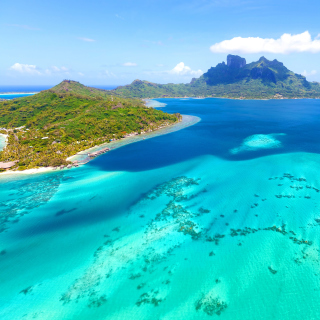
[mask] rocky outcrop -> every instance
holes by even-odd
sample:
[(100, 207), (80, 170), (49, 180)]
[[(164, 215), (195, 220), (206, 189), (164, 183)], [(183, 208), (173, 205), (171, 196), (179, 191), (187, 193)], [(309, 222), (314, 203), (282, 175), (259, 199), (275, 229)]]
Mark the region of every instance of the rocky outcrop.
[(227, 57), (227, 66), (233, 68), (241, 68), (245, 66), (246, 66), (246, 59), (244, 58), (239, 57), (241, 56), (233, 55), (229, 54)]

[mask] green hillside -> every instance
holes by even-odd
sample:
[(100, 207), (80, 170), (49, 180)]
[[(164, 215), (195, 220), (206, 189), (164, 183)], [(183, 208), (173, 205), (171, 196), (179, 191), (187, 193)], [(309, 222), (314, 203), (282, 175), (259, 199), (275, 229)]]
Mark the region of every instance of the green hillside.
[(39, 166), (55, 166), (66, 163), (66, 158), (80, 151), (98, 144), (125, 137), (129, 133), (154, 130), (161, 126), (168, 125), (178, 121), (182, 117), (178, 114), (172, 115), (156, 109), (146, 107), (141, 100), (124, 98), (113, 95), (108, 91), (91, 88), (74, 81), (65, 81), (49, 90), (44, 91), (32, 96), (0, 102), (0, 127), (7, 129), (0, 132), (9, 134), (9, 143), (5, 150), (0, 153), (0, 162), (19, 160), (19, 169), (33, 168)]
[(136, 80), (129, 85), (119, 87), (112, 91), (116, 94), (120, 96), (128, 97), (141, 98), (147, 98), (168, 97), (180, 97), (189, 94), (191, 89), (189, 84), (158, 84), (146, 81)]
[(157, 84), (144, 81), (136, 80), (130, 85), (119, 87), (112, 91), (116, 94), (127, 97), (147, 98), (166, 97), (201, 96), (212, 97), (243, 98), (253, 98), (257, 99), (266, 98), (316, 98), (320, 97), (320, 84), (308, 82), (304, 76), (296, 74), (289, 70), (280, 62), (276, 60), (270, 61), (264, 57), (260, 57), (259, 61), (246, 64), (245, 59), (238, 56), (228, 55), (227, 60), (227, 64), (223, 62), (211, 68), (199, 78), (193, 80), (188, 84)]

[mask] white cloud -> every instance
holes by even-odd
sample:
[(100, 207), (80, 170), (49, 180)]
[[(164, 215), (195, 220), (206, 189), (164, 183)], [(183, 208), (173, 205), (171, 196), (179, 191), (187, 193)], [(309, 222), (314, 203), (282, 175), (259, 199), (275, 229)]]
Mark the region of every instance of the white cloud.
[(78, 37), (78, 39), (86, 42), (95, 42), (95, 40), (93, 39), (82, 37)]
[(129, 62), (125, 62), (127, 63), (123, 63), (122, 65), (128, 67), (132, 67), (137, 66), (137, 63)]
[(252, 37), (244, 38), (240, 37), (236, 37), (230, 40), (225, 40), (221, 42), (215, 44), (210, 47), (210, 50), (215, 53), (263, 53), (261, 52), (270, 53), (275, 53), (286, 54), (294, 52), (308, 52), (315, 53), (320, 52), (320, 41), (317, 36), (313, 41), (310, 34), (310, 33), (307, 31), (300, 34), (293, 35), (284, 33), (279, 39), (266, 38)]
[(317, 71), (315, 70), (310, 71), (312, 72), (307, 72), (305, 69), (301, 74), (306, 77), (309, 76), (311, 76), (317, 74)]
[(69, 71), (69, 69), (64, 66), (61, 67), (53, 66), (52, 65), (51, 70), (54, 72), (58, 72), (56, 73), (61, 72), (63, 72), (64, 73)]
[(179, 62), (171, 71), (168, 71), (172, 74), (183, 76), (199, 76), (203, 74), (202, 70), (193, 70), (188, 66), (186, 66), (183, 62)]
[(25, 64), (16, 63), (10, 67), (9, 70), (10, 70), (21, 73), (21, 74), (38, 75), (56, 76), (57, 75), (68, 75), (74, 71), (64, 66), (59, 67), (57, 66), (52, 66), (42, 71), (39, 70), (42, 70), (35, 65), (31, 65)]
[(81, 72), (78, 72), (79, 77), (80, 76), (84, 76), (85, 75)]
[(35, 65), (31, 65), (25, 64), (16, 63), (9, 68), (9, 69), (15, 71), (22, 73), (24, 73), (36, 75), (40, 75), (41, 73)]

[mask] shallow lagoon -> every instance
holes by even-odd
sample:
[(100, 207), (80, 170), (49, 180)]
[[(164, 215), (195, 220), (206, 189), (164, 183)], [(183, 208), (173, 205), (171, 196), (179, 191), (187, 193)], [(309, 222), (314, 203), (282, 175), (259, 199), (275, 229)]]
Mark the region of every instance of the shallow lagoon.
[[(320, 278), (319, 267), (320, 189), (319, 100), (267, 101), (238, 101), (219, 99), (188, 100), (160, 99), (166, 105), (163, 110), (198, 116), (202, 121), (182, 130), (122, 147), (98, 158), (81, 168), (24, 177), (1, 177), (0, 182), (0, 278), (0, 319), (207, 319), (214, 318), (231, 319), (319, 319)], [(250, 148), (234, 154), (229, 151), (244, 145), (248, 141)]]

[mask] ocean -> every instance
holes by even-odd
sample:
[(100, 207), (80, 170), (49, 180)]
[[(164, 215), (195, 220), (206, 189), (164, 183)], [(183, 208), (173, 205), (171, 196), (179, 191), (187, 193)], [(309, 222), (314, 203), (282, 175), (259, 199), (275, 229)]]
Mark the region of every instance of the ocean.
[(6, 319), (184, 319), (319, 319), (320, 313), (319, 231), (320, 227), (320, 143), (320, 100), (271, 100), (265, 101), (216, 99), (156, 99), (162, 111), (200, 117), (201, 121), (180, 130), (123, 146), (99, 157), (79, 168), (32, 175), (0, 175), (0, 319)]

